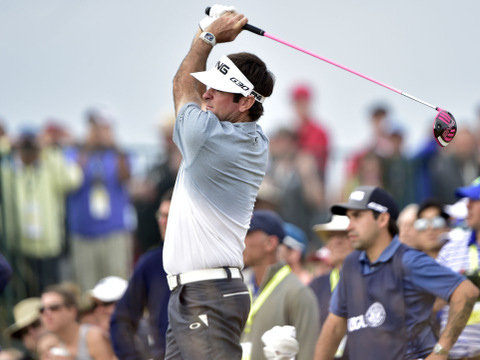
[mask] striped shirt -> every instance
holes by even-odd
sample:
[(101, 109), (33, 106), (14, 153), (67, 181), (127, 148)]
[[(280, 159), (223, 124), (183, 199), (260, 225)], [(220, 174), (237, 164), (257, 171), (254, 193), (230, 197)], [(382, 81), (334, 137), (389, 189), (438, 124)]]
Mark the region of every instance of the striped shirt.
[[(438, 262), (443, 265), (448, 267), (457, 272), (462, 272), (474, 268), (470, 262), (470, 253), (469, 246), (473, 244), (477, 247), (478, 256), (480, 253), (480, 247), (476, 240), (476, 232), (469, 230), (463, 230), (456, 228), (450, 234), (452, 240), (443, 247), (438, 257)], [(458, 358), (471, 357), (480, 355), (480, 323), (467, 325), (450, 352), (450, 358)], [(445, 328), (448, 317), (448, 305), (442, 311), (442, 329)], [(480, 309), (480, 302), (476, 302), (475, 309)]]

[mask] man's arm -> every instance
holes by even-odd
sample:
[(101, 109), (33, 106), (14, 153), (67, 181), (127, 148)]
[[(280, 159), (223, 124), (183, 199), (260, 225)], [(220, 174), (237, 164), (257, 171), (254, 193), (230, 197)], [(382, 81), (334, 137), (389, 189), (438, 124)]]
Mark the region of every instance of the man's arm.
[[(442, 346), (445, 349), (449, 351), (453, 346), (464, 328), (472, 311), (474, 305), (480, 294), (479, 290), (470, 280), (465, 280), (455, 289), (450, 298), (449, 303), (449, 314), (446, 326), (438, 341)], [(432, 354), (426, 359), (446, 359), (448, 355), (438, 355)]]
[(347, 327), (347, 322), (345, 318), (336, 315), (330, 312), (323, 326), (318, 340), (316, 346), (314, 360), (330, 360), (334, 359), (335, 354), (342, 339), (346, 333)]
[[(190, 50), (184, 59), (173, 80), (173, 92), (176, 115), (184, 105), (189, 102), (194, 102), (201, 106), (203, 101), (201, 96), (205, 89), (204, 85), (197, 81), (190, 73), (205, 70), (208, 57), (213, 47), (199, 38), (201, 31), (200, 29), (196, 34), (191, 46)], [(233, 41), (238, 35), (242, 31), (242, 27), (247, 23), (248, 19), (241, 14), (235, 13), (226, 13), (218, 19), (213, 22), (206, 30), (214, 35), (217, 43), (221, 43)]]

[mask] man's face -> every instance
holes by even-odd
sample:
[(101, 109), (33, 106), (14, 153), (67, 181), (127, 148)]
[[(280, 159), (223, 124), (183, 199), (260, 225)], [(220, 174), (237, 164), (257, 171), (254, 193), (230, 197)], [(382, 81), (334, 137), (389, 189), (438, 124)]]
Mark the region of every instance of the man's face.
[(330, 260), (334, 266), (338, 266), (342, 264), (348, 254), (354, 250), (351, 239), (349, 237), (347, 231), (332, 231), (328, 233), (328, 240), (326, 244), (327, 247), (330, 251)]
[(350, 221), (349, 225), (347, 228), (348, 237), (352, 243), (353, 247), (358, 250), (368, 250), (373, 244), (374, 246), (376, 240), (379, 235), (379, 229), (377, 221), (374, 217), (372, 210), (347, 210), (346, 214)]
[(61, 295), (54, 292), (46, 292), (41, 297), (41, 306), (40, 310), (41, 314), (41, 319), (42, 323), (47, 330), (55, 333), (62, 330), (68, 324), (75, 321), (76, 314), (76, 310), (72, 307), (67, 307), (64, 302), (64, 300)]
[(220, 121), (236, 122), (239, 114), (239, 103), (233, 102), (234, 94), (220, 91), (210, 88), (203, 94), (203, 98), (206, 104), (206, 110), (210, 110), (218, 117)]
[(419, 217), (416, 221), (415, 224), (417, 231), (417, 238), (416, 247), (422, 251), (427, 252), (440, 249), (442, 245), (441, 240), (441, 234), (447, 231), (447, 226), (446, 221), (442, 218), (439, 210), (434, 207), (424, 209), (421, 213)]
[(263, 231), (259, 230), (254, 230), (248, 232), (245, 239), (245, 249), (243, 255), (245, 266), (254, 266), (260, 264), (265, 257), (267, 251), (266, 249), (268, 244), (269, 238), (268, 234)]
[(467, 223), (469, 227), (479, 232), (480, 228), (480, 200), (469, 199), (467, 205), (468, 212), (467, 219)]

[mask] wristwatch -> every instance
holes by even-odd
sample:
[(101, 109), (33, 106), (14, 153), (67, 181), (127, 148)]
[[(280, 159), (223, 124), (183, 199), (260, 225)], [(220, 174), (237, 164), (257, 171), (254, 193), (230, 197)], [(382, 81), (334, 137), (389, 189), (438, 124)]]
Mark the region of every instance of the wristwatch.
[(449, 353), (449, 351), (443, 348), (443, 347), (440, 343), (436, 343), (433, 349), (433, 352), (438, 355), (448, 355)]
[(202, 32), (199, 37), (205, 42), (213, 47), (216, 43), (216, 39), (214, 35), (212, 33), (208, 32)]

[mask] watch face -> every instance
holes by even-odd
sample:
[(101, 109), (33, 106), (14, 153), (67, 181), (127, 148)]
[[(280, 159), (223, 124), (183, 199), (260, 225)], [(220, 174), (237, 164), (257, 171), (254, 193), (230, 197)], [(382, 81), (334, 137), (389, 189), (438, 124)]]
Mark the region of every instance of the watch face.
[(204, 38), (212, 42), (214, 41), (214, 35), (210, 33), (205, 33), (204, 37), (206, 37)]

